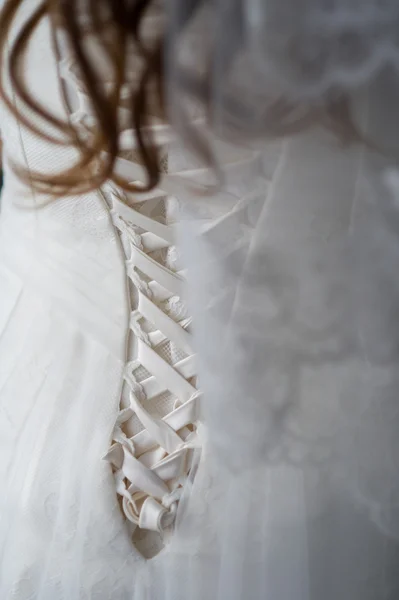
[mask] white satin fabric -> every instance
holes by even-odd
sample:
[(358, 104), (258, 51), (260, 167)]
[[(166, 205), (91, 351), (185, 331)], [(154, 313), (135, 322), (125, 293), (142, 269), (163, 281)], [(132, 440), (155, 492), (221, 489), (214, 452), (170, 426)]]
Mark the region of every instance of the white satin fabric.
[[(0, 236), (0, 598), (7, 600), (197, 600), (204, 598), (238, 600), (395, 600), (398, 596), (398, 504), (395, 316), (396, 214), (394, 165), (360, 148), (344, 150), (331, 138), (317, 131), (250, 153), (223, 146), (222, 157), (230, 166), (223, 195), (194, 199), (192, 187), (183, 198), (180, 237), (188, 303), (194, 317), (193, 341), (204, 398), (199, 430), (202, 447), (200, 462), (186, 477), (173, 532), (167, 537), (165, 549), (148, 561), (135, 548), (118, 502), (111, 465), (103, 459), (109, 449), (120, 407), (131, 308), (127, 292), (125, 256), (104, 193), (64, 198), (42, 209), (26, 210), (42, 203), (26, 185), (16, 179), (6, 164), (9, 157), (31, 168), (60, 170), (74, 158), (69, 149), (55, 149), (30, 134), (2, 109), (0, 115), (6, 158)], [(31, 86), (59, 115), (65, 112), (47, 23), (36, 33), (25, 68)], [(359, 118), (366, 119), (375, 136), (387, 140), (397, 132), (396, 93), (388, 72), (363, 96)], [(171, 146), (169, 168), (181, 171), (191, 166), (184, 153)], [(166, 180), (184, 189), (180, 178)]]

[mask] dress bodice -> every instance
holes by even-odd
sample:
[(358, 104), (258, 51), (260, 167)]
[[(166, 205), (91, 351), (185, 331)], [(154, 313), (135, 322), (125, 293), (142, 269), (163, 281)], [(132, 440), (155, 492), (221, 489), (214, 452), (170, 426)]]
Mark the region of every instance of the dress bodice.
[[(110, 209), (114, 225), (119, 232), (126, 260), (127, 291), (131, 309), (121, 409), (115, 425), (112, 444), (107, 457), (114, 468), (117, 492), (121, 497), (123, 510), (133, 535), (139, 537), (136, 529), (153, 531), (163, 538), (169, 535), (177, 513), (179, 500), (184, 492), (186, 481), (198, 464), (202, 444), (200, 394), (197, 381), (197, 366), (192, 343), (191, 318), (184, 301), (185, 271), (179, 256), (176, 225), (180, 219), (182, 204), (193, 205), (202, 228), (206, 230), (230, 215), (230, 234), (239, 240), (241, 225), (239, 215), (250, 203), (241, 185), (252, 177), (261, 178), (260, 152), (239, 150), (225, 144), (222, 152), (227, 184), (224, 191), (211, 203), (195, 200), (199, 188), (206, 190), (209, 180), (209, 169), (198, 166), (183, 153), (169, 126), (154, 117), (152, 133), (164, 159), (162, 179), (158, 188), (146, 193), (128, 193), (110, 181), (101, 192)], [(121, 155), (116, 159), (115, 172), (126, 181), (138, 184), (146, 179), (136, 149), (136, 139), (126, 122), (126, 110), (121, 97), (120, 117), (121, 127), (120, 133)], [(73, 60), (66, 56), (61, 65), (61, 74), (76, 96), (71, 121), (85, 135), (90, 136), (95, 123), (89, 100)], [(196, 190), (190, 189), (190, 181), (194, 181)], [(112, 81), (104, 78), (104, 84), (112, 85)], [(147, 552), (155, 551), (154, 542)]]
[[(160, 187), (149, 193), (128, 194), (111, 182), (93, 193), (54, 201), (31, 191), (28, 180), (22, 181), (7, 167), (8, 157), (29, 171), (53, 173), (69, 166), (77, 155), (70, 147), (51, 145), (5, 113), (3, 132), (5, 139), (6, 186), (3, 194), (2, 245), (5, 258), (20, 277), (48, 293), (70, 313), (76, 315), (81, 326), (104, 345), (113, 348), (118, 358), (125, 362), (120, 406), (107, 458), (115, 474), (115, 490), (120, 497), (128, 528), (143, 548), (142, 534), (135, 530), (147, 530), (163, 538), (169, 535), (187, 479), (199, 459), (201, 440), (198, 430), (200, 422), (200, 393), (197, 387), (197, 367), (192, 344), (191, 319), (184, 302), (185, 272), (180, 262), (176, 239), (176, 223), (180, 217), (181, 201), (194, 203), (200, 221), (206, 229), (233, 210), (236, 216), (230, 223), (231, 235), (238, 237), (240, 225), (236, 208), (242, 201), (242, 182), (253, 173), (256, 177), (260, 169), (259, 154), (250, 150), (245, 152), (224, 145), (224, 162), (229, 174), (229, 188), (212, 203), (194, 202), (196, 193), (188, 184), (194, 177), (197, 189), (208, 184), (208, 169), (195, 167), (173, 137), (170, 127), (155, 119), (151, 130), (165, 158), (163, 175)], [(54, 45), (53, 34), (44, 23), (36, 33), (26, 68), (31, 74), (42, 64), (39, 77), (26, 77), (29, 88), (35, 97), (47, 85), (49, 110), (68, 120), (83, 135), (90, 136), (95, 123), (90, 103), (72, 56), (60, 37), (61, 63), (44, 50)], [(128, 181), (142, 182), (145, 176), (136, 151), (135, 137), (126, 125), (126, 110), (121, 97), (121, 153), (116, 162), (116, 173)], [(153, 553), (159, 545), (151, 536), (147, 553)], [(112, 84), (104, 69), (104, 86)], [(87, 38), (88, 47), (97, 43)]]

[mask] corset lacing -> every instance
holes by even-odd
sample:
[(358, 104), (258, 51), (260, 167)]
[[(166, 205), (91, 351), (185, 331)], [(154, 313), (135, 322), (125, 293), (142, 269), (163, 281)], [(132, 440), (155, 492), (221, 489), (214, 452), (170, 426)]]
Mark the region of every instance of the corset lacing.
[[(200, 442), (198, 431), (200, 411), (200, 393), (197, 388), (196, 367), (190, 331), (191, 320), (182, 301), (184, 278), (175, 244), (174, 224), (177, 218), (178, 202), (176, 198), (183, 193), (185, 202), (196, 195), (202, 184), (206, 187), (209, 169), (182, 170), (172, 173), (168, 167), (168, 145), (172, 139), (170, 127), (155, 120), (153, 128), (155, 139), (165, 158), (161, 187), (148, 193), (128, 194), (111, 182), (102, 191), (109, 205), (113, 221), (120, 234), (125, 255), (131, 305), (130, 340), (120, 410), (115, 424), (111, 447), (105, 458), (111, 463), (124, 515), (131, 525), (132, 535), (136, 528), (157, 532), (162, 536), (170, 530), (175, 518), (179, 501), (193, 465), (198, 462)], [(79, 105), (71, 116), (71, 123), (89, 133), (95, 122), (90, 110), (90, 102), (78, 77), (73, 61), (65, 58), (61, 66), (61, 75), (74, 87)], [(135, 182), (145, 181), (145, 175), (134, 145), (134, 137), (130, 130), (122, 130), (120, 137), (122, 152), (116, 161), (115, 170), (118, 175)], [(248, 207), (249, 201), (229, 192), (218, 194), (218, 200), (236, 208), (224, 217), (234, 226), (229, 228), (232, 235), (240, 237), (239, 207)], [(238, 158), (235, 154), (224, 166), (226, 172), (237, 173), (239, 181), (247, 179), (254, 167), (254, 152), (249, 152)], [(195, 189), (186, 184), (195, 179)], [(213, 219), (204, 220), (208, 225)]]

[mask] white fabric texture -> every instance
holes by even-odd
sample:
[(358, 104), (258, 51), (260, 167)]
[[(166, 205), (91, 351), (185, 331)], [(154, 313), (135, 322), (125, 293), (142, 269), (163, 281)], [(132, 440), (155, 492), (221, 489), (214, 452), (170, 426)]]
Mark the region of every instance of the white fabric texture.
[[(168, 166), (160, 188), (169, 214), (149, 210), (159, 191), (127, 210), (114, 186), (79, 198), (67, 197), (40, 209), (41, 200), (9, 170), (10, 158), (31, 168), (57, 172), (72, 161), (74, 152), (39, 141), (1, 108), (0, 118), (5, 156), (5, 177), (0, 224), (0, 599), (8, 600), (259, 600), (396, 600), (398, 596), (398, 436), (395, 314), (397, 305), (395, 270), (397, 251), (397, 178), (393, 162), (364, 148), (342, 149), (333, 138), (316, 131), (255, 150), (216, 145), (226, 174), (222, 193), (198, 197), (187, 182), (209, 183), (209, 172), (197, 169), (186, 151), (171, 140), (169, 128), (158, 130), (160, 143), (168, 146)], [(177, 496), (165, 498), (156, 486), (162, 483), (145, 472), (138, 491), (145, 492), (148, 510), (133, 515), (132, 522), (162, 534), (163, 549), (156, 545), (153, 558), (145, 559), (118, 502), (120, 456), (110, 456), (110, 445), (116, 441), (117, 454), (149, 435), (156, 454), (144, 466), (189, 449), (186, 440), (195, 430), (202, 449), (182, 475)], [(42, 23), (31, 44), (26, 70), (30, 87), (58, 114), (65, 115), (60, 92), (61, 72), (72, 64), (56, 65), (48, 23)], [(381, 74), (359, 100), (359, 118), (378, 141), (393, 142), (399, 129), (395, 81), (390, 72)], [(198, 400), (196, 374), (204, 394), (198, 414), (190, 414), (178, 432), (166, 422), (168, 415)], [(146, 398), (126, 395), (138, 383), (147, 393), (161, 382), (172, 393), (145, 412)], [(125, 387), (126, 361), (140, 359), (153, 356)], [(128, 155), (117, 167), (134, 178), (143, 175), (140, 166)], [(165, 339), (178, 342), (156, 357), (149, 350)], [(179, 247), (175, 253), (176, 195), (180, 206)], [(87, 117), (89, 108), (81, 96), (76, 119)], [(132, 451), (128, 464), (137, 468), (133, 478), (144, 473)], [(131, 429), (118, 430), (128, 407)], [(161, 481), (175, 484), (176, 471)], [(174, 503), (173, 528), (167, 513)], [(187, 358), (179, 377), (172, 375)], [(129, 277), (136, 266), (140, 276)]]

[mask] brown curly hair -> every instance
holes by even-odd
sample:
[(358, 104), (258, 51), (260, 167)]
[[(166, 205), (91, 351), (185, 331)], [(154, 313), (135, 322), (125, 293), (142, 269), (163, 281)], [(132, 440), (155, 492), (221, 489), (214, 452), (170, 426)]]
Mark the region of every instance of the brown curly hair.
[[(132, 44), (137, 58), (135, 62), (138, 84), (134, 86), (129, 100), (131, 109), (131, 126), (135, 133), (141, 161), (147, 174), (147, 182), (139, 190), (150, 189), (157, 185), (160, 173), (158, 152), (147, 126), (150, 120), (150, 105), (157, 104), (159, 114), (164, 114), (162, 49), (164, 41), (162, 34), (148, 44), (143, 35), (143, 24), (149, 11), (160, 10), (154, 0), (117, 1), (107, 0), (87, 0), (82, 21), (82, 3), (75, 0), (42, 0), (11, 41), (13, 24), (24, 0), (7, 0), (1, 12), (0, 23), (0, 64), (5, 65), (5, 55), (13, 93), (8, 93), (4, 80), (4, 68), (0, 70), (0, 97), (11, 112), (31, 131), (55, 144), (73, 144), (79, 148), (80, 159), (65, 172), (52, 176), (35, 173), (28, 175), (36, 188), (57, 196), (73, 190), (78, 193), (97, 188), (110, 178), (115, 179), (114, 164), (119, 152), (118, 109), (121, 89), (126, 81), (127, 49)], [(23, 65), (29, 42), (35, 30), (44, 19), (50, 19), (55, 29), (61, 27), (76, 59), (84, 86), (90, 98), (97, 125), (94, 135), (89, 142), (82, 139), (67, 120), (63, 120), (52, 114), (29, 92), (25, 83)], [(93, 60), (85, 49), (84, 40), (88, 32), (95, 35), (112, 68), (114, 84), (111, 92), (105, 90)], [(43, 134), (38, 123), (38, 116), (53, 126), (55, 132), (53, 136)], [(30, 107), (30, 117), (26, 116), (27, 112), (15, 105), (13, 94), (19, 98), (21, 106)], [(117, 182), (132, 192), (136, 187), (124, 181)], [(54, 50), (58, 51), (57, 41), (54, 35)]]
[[(159, 183), (161, 169), (159, 152), (151, 136), (151, 123), (155, 108), (157, 115), (165, 119), (164, 54), (167, 33), (165, 25), (148, 40), (145, 31), (146, 17), (155, 15), (165, 24), (165, 16), (158, 0), (42, 0), (13, 38), (12, 31), (18, 12), (25, 0), (6, 0), (0, 15), (0, 98), (27, 129), (56, 144), (71, 144), (79, 149), (79, 160), (66, 171), (55, 175), (29, 172), (29, 182), (38, 190), (58, 197), (70, 192), (82, 193), (99, 187), (110, 178), (128, 191), (148, 191)], [(96, 122), (96, 128), (89, 140), (82, 137), (67, 119), (63, 120), (52, 114), (29, 92), (25, 83), (23, 65), (29, 42), (37, 27), (45, 19), (51, 20), (53, 32), (61, 28), (74, 55), (86, 92), (90, 98)], [(304, 111), (304, 117), (285, 126), (287, 116), (296, 109), (290, 103), (277, 99), (265, 113), (265, 128), (271, 135), (283, 135), (304, 129), (310, 122), (318, 121), (334, 128), (342, 138), (358, 136), (352, 122), (348, 102), (343, 98), (337, 98)], [(138, 188), (133, 184), (119, 179), (115, 172), (115, 162), (120, 152), (118, 113), (122, 87), (131, 78), (133, 68), (135, 77), (129, 100), (131, 127), (135, 134), (139, 156), (148, 180)], [(206, 74), (196, 75), (187, 70), (181, 74), (179, 83), (187, 94), (199, 99), (205, 110), (210, 102), (211, 65)], [(114, 83), (111, 92), (103, 86), (94, 60), (85, 47), (86, 33), (94, 34), (112, 69)], [(203, 6), (207, 4), (206, 0), (185, 0), (179, 5), (178, 36), (174, 30), (175, 41)], [(191, 128), (187, 120), (187, 132), (194, 140), (192, 146), (204, 162), (210, 165), (215, 163), (206, 142)], [(233, 47), (229, 49), (229, 55), (234, 56), (239, 52), (242, 41), (239, 30), (233, 37)], [(42, 118), (52, 125), (56, 134), (52, 136), (45, 135), (38, 124)], [(227, 104), (232, 116), (241, 112), (240, 101), (232, 97)], [(232, 0), (228, 10), (236, 11), (242, 9), (242, 0)], [(11, 95), (6, 89), (4, 79), (7, 69), (13, 90)], [(57, 37), (54, 33), (54, 50), (59, 55)], [(13, 99), (15, 94), (20, 101), (19, 109)], [(133, 63), (127, 59), (133, 55), (135, 59)], [(18, 168), (21, 178), (26, 175)]]

